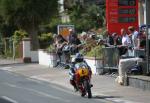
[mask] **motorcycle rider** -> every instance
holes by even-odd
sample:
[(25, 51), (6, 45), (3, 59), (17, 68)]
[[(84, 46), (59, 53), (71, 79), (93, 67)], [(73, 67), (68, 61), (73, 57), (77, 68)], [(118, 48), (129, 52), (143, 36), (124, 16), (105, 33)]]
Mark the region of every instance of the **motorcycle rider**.
[[(86, 64), (88, 71), (89, 69), (89, 76), (91, 80), (91, 78), (92, 72), (90, 67), (84, 59), (82, 54), (78, 53), (76, 53), (75, 57), (72, 61), (72, 63), (69, 71), (70, 79), (70, 84), (74, 87), (75, 91), (78, 91), (78, 88), (75, 81), (75, 71), (79, 68), (76, 68), (76, 64), (81, 63), (85, 63), (85, 66)], [(92, 84), (91, 86), (93, 86)]]

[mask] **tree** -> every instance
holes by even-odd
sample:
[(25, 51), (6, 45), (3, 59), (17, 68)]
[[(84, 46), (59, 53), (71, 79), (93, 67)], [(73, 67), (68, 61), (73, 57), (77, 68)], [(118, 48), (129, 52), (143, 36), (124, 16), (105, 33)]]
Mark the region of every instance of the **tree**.
[(96, 28), (103, 27), (105, 22), (105, 6), (100, 6), (93, 4), (88, 5), (84, 5), (78, 4), (80, 5), (75, 5), (68, 9), (68, 14), (70, 15), (71, 23), (74, 24), (78, 32), (79, 31), (88, 30), (92, 28)]
[(34, 50), (38, 49), (39, 45), (37, 33), (38, 33), (38, 29), (39, 25), (43, 24), (50, 21), (51, 17), (55, 14), (57, 13), (58, 5), (58, 1), (56, 0), (0, 0), (0, 7), (3, 18), (5, 18), (5, 23), (11, 25), (13, 24), (14, 25), (18, 27), (18, 29), (22, 29), (26, 30), (29, 35), (31, 39), (31, 41), (32, 49)]

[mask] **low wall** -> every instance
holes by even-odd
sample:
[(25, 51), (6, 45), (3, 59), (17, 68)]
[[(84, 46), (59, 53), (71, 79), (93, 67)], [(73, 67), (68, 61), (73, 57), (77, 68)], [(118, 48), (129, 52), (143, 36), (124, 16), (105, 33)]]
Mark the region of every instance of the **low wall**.
[(38, 52), (39, 62), (40, 65), (44, 65), (47, 66), (52, 67), (56, 66), (57, 61), (56, 58), (56, 54), (52, 53), (49, 53), (43, 50), (39, 50)]
[(39, 61), (38, 56), (38, 51), (32, 51), (31, 48), (30, 42), (30, 38), (24, 38), (23, 41), (23, 62), (25, 63), (38, 62)]
[(135, 87), (141, 89), (150, 91), (150, 77), (146, 76), (139, 75), (135, 76), (129, 76), (128, 79), (128, 85), (132, 87)]
[(39, 62), (39, 58), (38, 51), (33, 51), (29, 52), (31, 53), (31, 62)]
[(103, 71), (102, 67), (103, 67), (102, 63), (102, 59), (96, 59), (93, 57), (85, 57), (85, 60), (91, 68), (92, 69), (92, 73), (95, 74), (101, 74), (102, 70)]

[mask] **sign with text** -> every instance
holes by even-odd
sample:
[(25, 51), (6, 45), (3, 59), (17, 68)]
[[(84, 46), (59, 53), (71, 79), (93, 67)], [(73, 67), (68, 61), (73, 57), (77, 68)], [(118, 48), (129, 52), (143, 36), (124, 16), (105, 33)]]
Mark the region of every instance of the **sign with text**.
[(68, 30), (72, 29), (74, 32), (74, 25), (58, 25), (57, 28), (57, 34), (60, 34), (61, 35), (67, 40), (70, 34), (70, 31)]
[(125, 28), (126, 29), (130, 26), (134, 26), (137, 30), (138, 28), (138, 0), (106, 0), (106, 12), (107, 28), (109, 33), (111, 34), (115, 32), (119, 34), (120, 34), (120, 32), (121, 28)]

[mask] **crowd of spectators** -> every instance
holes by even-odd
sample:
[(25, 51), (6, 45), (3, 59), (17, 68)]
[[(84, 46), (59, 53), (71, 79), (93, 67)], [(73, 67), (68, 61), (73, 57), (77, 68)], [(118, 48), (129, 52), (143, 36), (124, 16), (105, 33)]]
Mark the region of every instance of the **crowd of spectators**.
[[(80, 35), (77, 35), (72, 29), (68, 30), (70, 31), (70, 34), (68, 38), (66, 39), (61, 35), (57, 35), (55, 38), (55, 43), (56, 51), (57, 55), (58, 53), (59, 61), (61, 61), (61, 57), (63, 53), (66, 55), (66, 59), (68, 54), (73, 54), (77, 53), (81, 49), (87, 52), (88, 51), (89, 51), (94, 47), (99, 45), (103, 45), (106, 47), (117, 47), (119, 52), (119, 54), (120, 56), (128, 54), (128, 51), (132, 51), (134, 56), (134, 50), (143, 49), (145, 49), (146, 45), (146, 35), (144, 30), (136, 31), (134, 26), (129, 26), (127, 31), (125, 28), (123, 28), (120, 30), (120, 34), (115, 33), (109, 34), (108, 32), (101, 38), (97, 38), (97, 35), (93, 32), (85, 32)], [(70, 62), (69, 61), (65, 61), (68, 62)], [(69, 56), (68, 59), (69, 60)]]
[(107, 38), (102, 40), (99, 40), (99, 44), (101, 45), (105, 45), (107, 47), (114, 47), (114, 46), (118, 47), (119, 53), (119, 55), (123, 55), (128, 53), (128, 49), (129, 50), (133, 52), (133, 55), (135, 55), (134, 52), (134, 50), (145, 49), (146, 45), (146, 35), (144, 30), (140, 30), (139, 32), (135, 30), (136, 29), (132, 26), (129, 26), (128, 29), (129, 30), (127, 30), (123, 28), (120, 30), (120, 34), (115, 33), (111, 34), (107, 33)]

